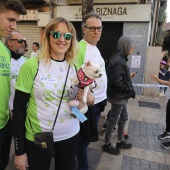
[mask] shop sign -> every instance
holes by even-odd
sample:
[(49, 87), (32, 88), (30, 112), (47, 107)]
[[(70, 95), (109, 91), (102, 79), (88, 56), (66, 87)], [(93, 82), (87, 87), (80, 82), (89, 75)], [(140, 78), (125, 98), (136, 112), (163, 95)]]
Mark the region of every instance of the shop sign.
[(140, 26), (136, 25), (134, 25), (130, 27), (126, 30), (125, 35), (130, 37), (135, 41), (136, 45), (138, 45), (142, 43), (144, 41), (145, 37), (145, 33), (144, 29)]
[(27, 14), (26, 15), (22, 15), (20, 16), (20, 20), (29, 21), (36, 20), (37, 22), (38, 18), (37, 16), (38, 12), (37, 10), (27, 10)]
[[(102, 21), (148, 21), (149, 23), (150, 19), (150, 15), (151, 5), (149, 4), (143, 4), (139, 5), (133, 4), (135, 5), (94, 5), (94, 11), (100, 15), (102, 19)], [(82, 19), (82, 7), (80, 6), (57, 6), (56, 15), (57, 16), (61, 16), (68, 19), (70, 21), (81, 21)], [(144, 10), (145, 12), (145, 13), (143, 12)]]

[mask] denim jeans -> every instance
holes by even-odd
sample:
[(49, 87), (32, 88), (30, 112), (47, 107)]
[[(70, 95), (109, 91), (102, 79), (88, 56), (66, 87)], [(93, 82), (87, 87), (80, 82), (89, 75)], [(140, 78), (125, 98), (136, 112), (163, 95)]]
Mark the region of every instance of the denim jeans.
[(113, 130), (116, 125), (117, 121), (118, 123), (118, 141), (124, 141), (124, 129), (126, 122), (128, 119), (127, 107), (126, 104), (119, 105), (117, 104), (112, 104), (111, 106), (111, 110), (109, 119), (107, 125), (105, 135), (105, 143), (108, 144), (110, 143), (111, 135)]
[[(91, 143), (84, 140), (80, 138), (82, 137), (80, 137), (78, 146), (77, 151), (77, 156), (78, 170), (88, 170), (88, 145)], [(99, 102), (98, 104), (95, 104), (93, 108), (94, 108), (94, 112), (96, 116), (96, 124), (98, 124), (100, 117), (101, 114)]]
[(7, 124), (6, 124), (4, 128), (0, 129), (0, 170), (5, 170), (6, 166), (8, 165), (9, 159), (10, 149), (12, 137), (12, 123), (10, 117), (9, 120)]
[(88, 170), (88, 155), (87, 157), (88, 150), (88, 146), (90, 143), (91, 142), (86, 142), (80, 139), (79, 142), (77, 150), (77, 156), (78, 170)]
[(98, 103), (94, 105), (94, 112), (96, 115), (96, 124), (98, 125), (99, 120), (101, 115), (100, 107), (100, 103)]

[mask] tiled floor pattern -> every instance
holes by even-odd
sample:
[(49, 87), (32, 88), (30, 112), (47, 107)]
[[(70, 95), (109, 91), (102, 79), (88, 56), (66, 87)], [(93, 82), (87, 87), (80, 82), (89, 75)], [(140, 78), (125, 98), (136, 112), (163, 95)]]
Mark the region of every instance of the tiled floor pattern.
[(121, 169), (122, 170), (170, 170), (170, 165), (167, 165), (162, 163), (158, 163), (151, 161), (146, 161), (148, 160), (134, 158), (127, 156), (123, 156), (122, 164)]

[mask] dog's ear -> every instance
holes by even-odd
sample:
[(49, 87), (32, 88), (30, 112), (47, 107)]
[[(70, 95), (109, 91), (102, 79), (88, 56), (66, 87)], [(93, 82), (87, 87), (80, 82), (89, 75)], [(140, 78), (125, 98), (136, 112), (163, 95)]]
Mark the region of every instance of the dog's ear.
[(84, 64), (87, 66), (91, 66), (91, 62), (89, 61), (88, 61)]

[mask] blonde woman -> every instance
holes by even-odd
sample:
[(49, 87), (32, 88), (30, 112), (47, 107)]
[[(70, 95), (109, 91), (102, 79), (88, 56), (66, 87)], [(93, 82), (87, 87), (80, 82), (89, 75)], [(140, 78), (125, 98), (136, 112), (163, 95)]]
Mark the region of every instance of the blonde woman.
[[(72, 78), (76, 73), (75, 69), (72, 63), (76, 54), (77, 48), (76, 33), (74, 27), (70, 22), (63, 18), (58, 17), (50, 21), (50, 22), (45, 29), (42, 47), (37, 57), (29, 59), (22, 67), (16, 84), (16, 93), (14, 103), (14, 115), (13, 119), (14, 127), (15, 155), (15, 166), (21, 170), (25, 170), (28, 164), (30, 170), (48, 170), (50, 167), (51, 157), (47, 158), (37, 151), (36, 145), (34, 142), (34, 134), (53, 131), (54, 148), (56, 153), (55, 158), (55, 170), (71, 170), (73, 165), (74, 159), (76, 152), (79, 136), (79, 132), (80, 128), (78, 119), (71, 116), (71, 110), (68, 104), (68, 99), (67, 94), (70, 87)], [(90, 93), (88, 97), (88, 102), (93, 101), (93, 95)]]

